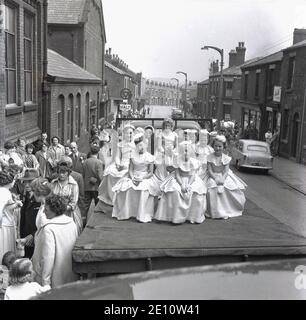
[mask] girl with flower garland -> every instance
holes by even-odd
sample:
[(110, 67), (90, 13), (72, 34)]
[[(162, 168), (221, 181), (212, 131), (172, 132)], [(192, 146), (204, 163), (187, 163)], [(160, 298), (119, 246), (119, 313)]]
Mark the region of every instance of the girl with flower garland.
[(207, 164), (208, 174), (206, 179), (208, 191), (208, 216), (212, 218), (225, 219), (242, 215), (246, 199), (244, 193), (247, 186), (244, 182), (231, 171), (229, 167), (231, 158), (223, 152), (226, 148), (226, 137), (218, 134), (211, 145), (215, 151), (207, 156)]

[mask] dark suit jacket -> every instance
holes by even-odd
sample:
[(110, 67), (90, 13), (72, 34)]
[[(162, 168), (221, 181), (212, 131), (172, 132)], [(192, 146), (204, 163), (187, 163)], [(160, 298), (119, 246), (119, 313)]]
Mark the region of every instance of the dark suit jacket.
[(72, 152), (70, 155), (69, 155), (72, 160), (72, 170), (77, 172), (83, 175), (84, 175), (84, 171), (83, 164), (81, 160), (81, 158), (83, 158), (83, 162), (87, 157), (85, 153), (81, 153), (79, 152), (77, 157), (75, 159)]
[(101, 181), (103, 177), (103, 165), (102, 161), (96, 158), (92, 157), (86, 160), (85, 161), (83, 166), (84, 168), (84, 190), (87, 191), (97, 191)]

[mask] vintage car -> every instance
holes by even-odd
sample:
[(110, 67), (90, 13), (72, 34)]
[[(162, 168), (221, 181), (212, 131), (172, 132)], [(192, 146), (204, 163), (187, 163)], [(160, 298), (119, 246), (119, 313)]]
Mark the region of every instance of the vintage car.
[(295, 259), (281, 260), (258, 262), (236, 263), (183, 268), (154, 271), (99, 278), (85, 281), (80, 281), (59, 287), (34, 298), (36, 300), (170, 300), (241, 300), (282, 300), (286, 299), (295, 300), (306, 300), (305, 274), (306, 268), (306, 258), (297, 258)]
[(273, 168), (273, 156), (271, 155), (270, 148), (269, 144), (265, 142), (256, 140), (240, 139), (231, 150), (232, 158), (232, 162), (239, 171), (241, 167), (242, 168), (248, 168), (261, 169), (266, 173)]
[[(198, 122), (190, 120), (176, 120), (174, 121), (175, 129), (184, 129), (182, 130), (189, 129), (199, 130), (202, 128), (201, 127)], [(129, 121), (129, 123), (136, 127), (141, 127), (143, 128), (149, 125), (154, 125), (152, 126), (156, 129), (161, 129), (163, 120), (154, 120), (154, 122), (151, 120), (142, 120), (144, 119), (136, 120), (136, 119), (132, 121)]]
[(175, 119), (179, 119), (183, 118), (183, 111), (181, 109), (177, 108), (173, 108), (172, 111), (172, 118)]

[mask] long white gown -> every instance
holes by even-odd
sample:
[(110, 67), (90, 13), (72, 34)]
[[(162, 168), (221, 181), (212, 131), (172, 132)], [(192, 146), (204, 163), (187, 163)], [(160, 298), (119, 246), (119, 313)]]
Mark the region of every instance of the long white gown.
[[(118, 152), (116, 156), (115, 162), (112, 162), (109, 166), (105, 168), (102, 180), (99, 187), (98, 192), (99, 193), (98, 198), (105, 203), (111, 206), (113, 205), (113, 201), (114, 193), (112, 189), (118, 181), (128, 173), (129, 164), (131, 156), (135, 149), (135, 143), (123, 141), (118, 144)], [(121, 165), (123, 168), (119, 172), (118, 166)]]
[[(112, 190), (114, 193), (112, 218), (113, 217), (119, 220), (125, 220), (133, 217), (137, 219), (138, 221), (146, 223), (151, 221), (154, 214), (154, 196), (159, 195), (159, 186), (153, 176), (150, 178), (142, 180), (138, 185), (135, 185), (129, 176), (125, 176), (116, 183)], [(142, 178), (147, 175), (149, 166), (154, 163), (154, 156), (146, 152), (140, 155), (136, 150), (131, 159), (134, 170), (134, 176), (137, 177)]]
[[(199, 168), (199, 163), (196, 159), (190, 158), (187, 167), (179, 166), (175, 169), (180, 171), (180, 175), (182, 179), (183, 186), (187, 187), (188, 191), (187, 193), (183, 193), (181, 187), (176, 178), (176, 172), (172, 172), (160, 186), (162, 193), (155, 216), (156, 220), (171, 222), (175, 224), (180, 224), (188, 221), (192, 223), (201, 223), (205, 220), (206, 202), (206, 195), (207, 189), (205, 184), (196, 173)], [(195, 178), (193, 182), (189, 184), (190, 179), (193, 174)]]
[[(224, 182), (223, 187), (218, 186), (215, 180), (207, 174), (206, 178), (204, 178), (204, 181), (207, 181), (208, 194), (208, 205), (207, 216), (216, 219), (222, 219), (232, 217), (236, 217), (242, 215), (242, 214), (246, 200), (244, 192), (247, 186), (245, 182), (233, 173), (231, 169), (229, 169), (228, 174)], [(229, 164), (232, 158), (224, 154), (220, 157), (216, 157), (215, 152), (207, 156), (207, 162), (211, 164), (213, 172), (218, 176), (222, 176), (226, 165), (230, 165)]]

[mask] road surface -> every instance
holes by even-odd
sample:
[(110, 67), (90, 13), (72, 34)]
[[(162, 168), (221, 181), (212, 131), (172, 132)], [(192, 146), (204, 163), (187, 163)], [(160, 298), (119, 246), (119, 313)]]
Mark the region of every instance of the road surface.
[(173, 106), (157, 106), (157, 105), (155, 106), (145, 106), (146, 110), (149, 107), (150, 107), (150, 112), (149, 116), (147, 113), (146, 117), (151, 118), (164, 118), (171, 117), (172, 111)]

